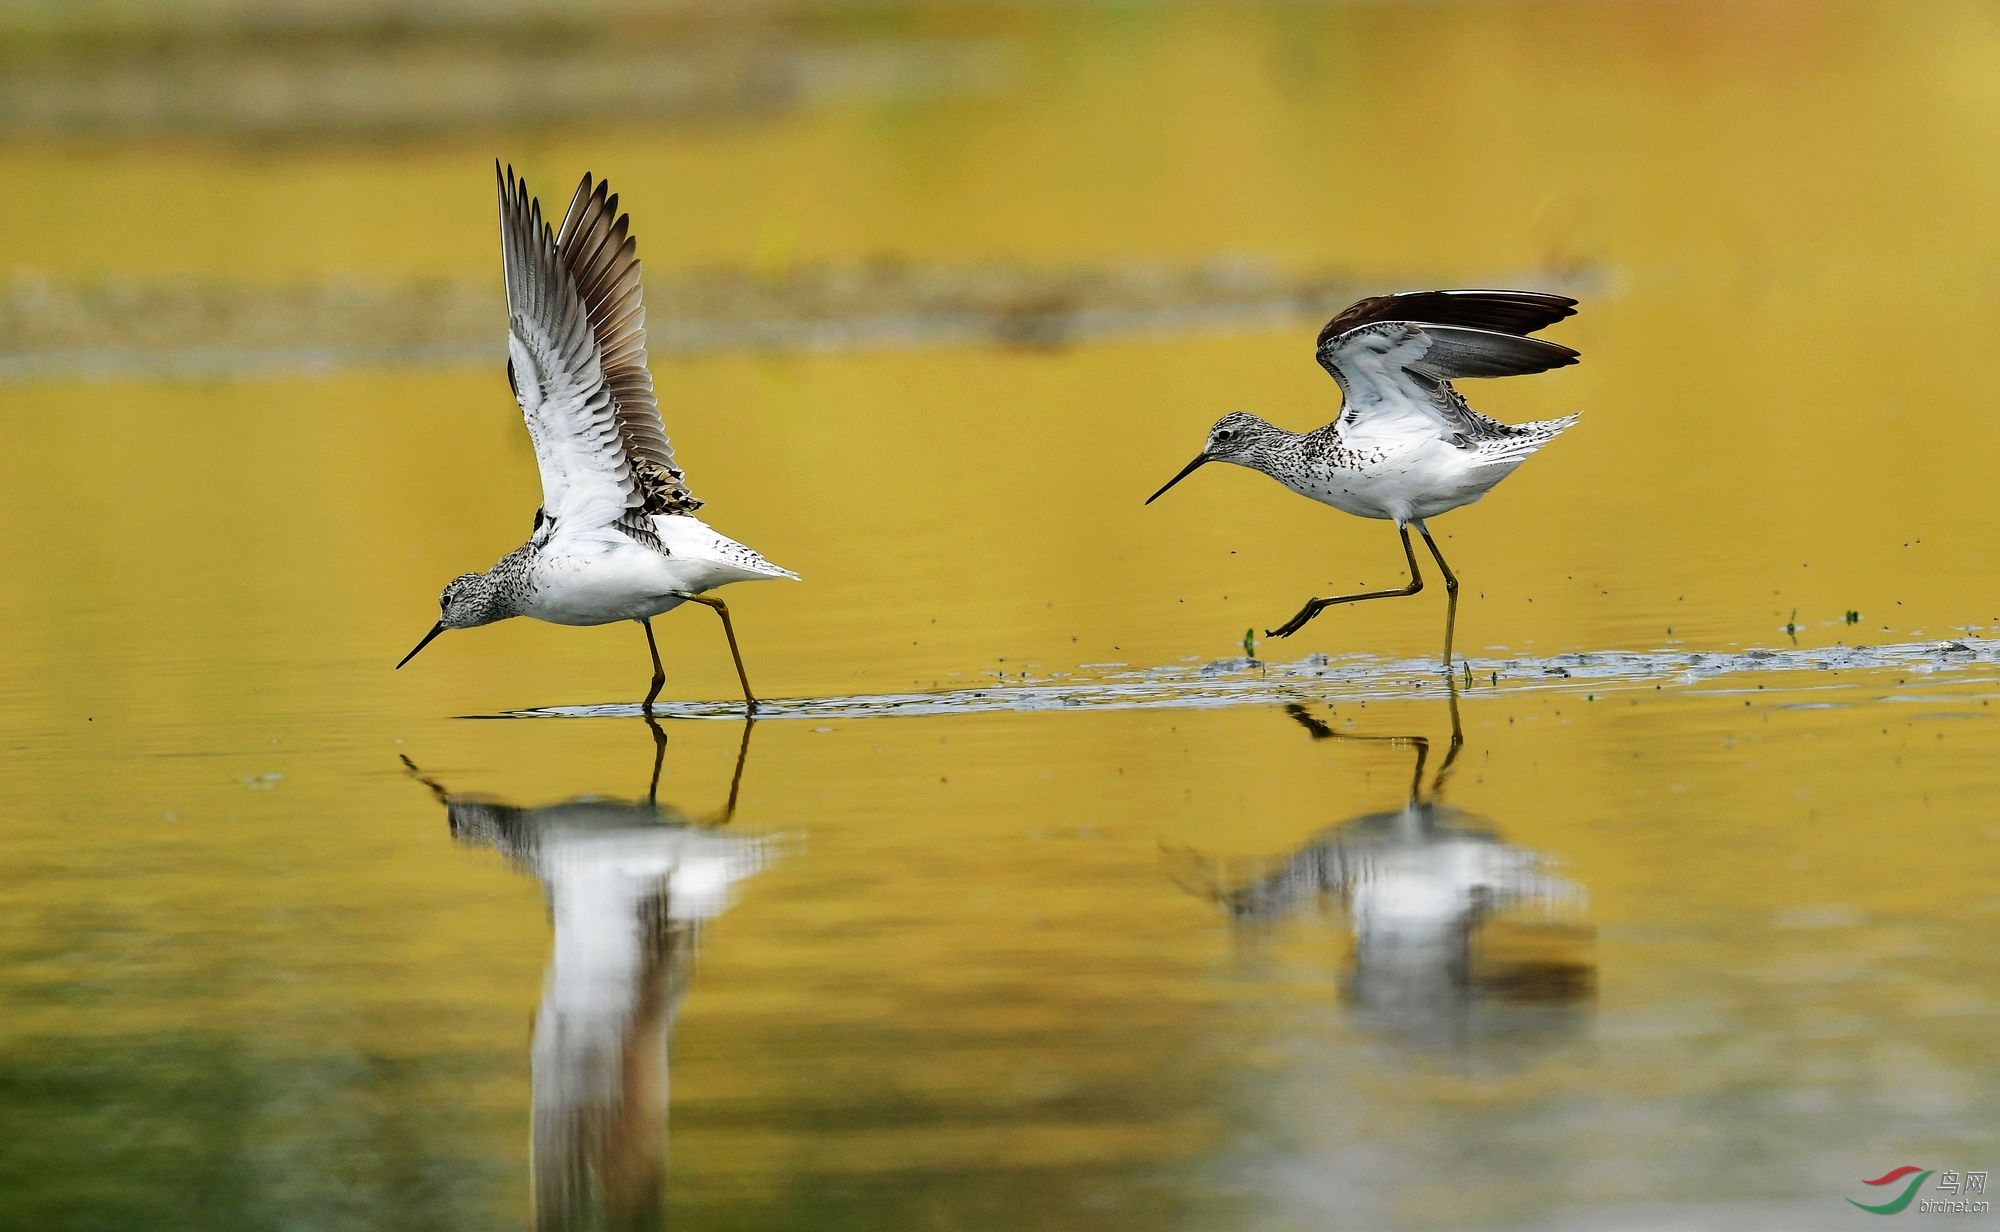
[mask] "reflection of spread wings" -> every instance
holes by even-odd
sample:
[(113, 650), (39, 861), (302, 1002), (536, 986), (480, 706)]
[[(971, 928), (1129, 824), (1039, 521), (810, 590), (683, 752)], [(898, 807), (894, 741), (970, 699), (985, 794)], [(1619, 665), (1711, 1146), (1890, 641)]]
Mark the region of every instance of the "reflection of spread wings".
[(1429, 420), (1432, 427), (1477, 441), (1512, 430), (1470, 409), (1449, 383), (1453, 379), (1529, 374), (1575, 363), (1579, 355), (1573, 349), (1528, 335), (1573, 314), (1576, 300), (1538, 292), (1495, 290), (1449, 290), (1400, 293), (1363, 299), (1335, 316), (1318, 334), (1317, 359), (1343, 389), (1342, 429), (1353, 428), (1374, 417), (1392, 419), (1415, 413)]
[(509, 376), (533, 444), (543, 486), (543, 509), (549, 519), (581, 528), (610, 527), (644, 503), (618, 427), (612, 391), (607, 384), (591, 320), (526, 183), (495, 166), (499, 181), (501, 233), (509, 316)]
[(641, 268), (627, 215), (618, 213), (618, 197), (586, 173), (572, 199), (557, 234), (557, 248), (586, 309), (600, 354), (601, 371), (612, 396), (617, 427), (647, 514), (691, 514), (703, 504), (689, 492), (666, 435), (647, 362)]

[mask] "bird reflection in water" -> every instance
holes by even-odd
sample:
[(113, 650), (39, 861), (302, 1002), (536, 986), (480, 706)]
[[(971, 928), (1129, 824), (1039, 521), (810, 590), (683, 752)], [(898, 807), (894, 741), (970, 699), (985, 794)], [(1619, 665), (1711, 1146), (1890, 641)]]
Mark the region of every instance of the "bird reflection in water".
[(1257, 871), (1243, 877), (1186, 852), (1178, 880), (1217, 903), (1247, 935), (1265, 932), (1306, 904), (1342, 903), (1353, 937), (1352, 959), (1343, 981), (1344, 999), (1366, 1023), (1423, 1046), (1453, 1046), (1468, 1037), (1545, 1029), (1592, 996), (1595, 981), (1584, 889), (1554, 873), (1548, 856), (1502, 840), (1489, 822), (1439, 802), (1463, 746), (1457, 688), (1449, 684), (1450, 742), (1426, 790), (1425, 774), (1433, 749), (1427, 736), (1365, 735), (1337, 731), (1301, 703), (1288, 704), (1284, 713), (1315, 741), (1377, 742), (1413, 748), (1414, 764), (1406, 799), (1400, 808), (1362, 815), (1321, 830), (1288, 855), (1257, 862)]
[(531, 1043), (533, 1191), (536, 1227), (547, 1230), (656, 1228), (662, 1226), (668, 1102), (668, 1042), (678, 1006), (689, 981), (700, 927), (728, 907), (734, 886), (762, 869), (774, 854), (770, 838), (721, 832), (734, 813), (753, 726), (745, 722), (726, 804), (708, 817), (689, 817), (656, 799), (667, 736), (649, 718), (655, 744), (652, 779), (642, 800), (584, 796), (536, 807), (522, 807), (471, 794), (449, 792), (404, 761), (446, 808), (451, 832), (460, 843), (497, 849), (517, 870), (542, 881), (553, 926), (552, 949)]

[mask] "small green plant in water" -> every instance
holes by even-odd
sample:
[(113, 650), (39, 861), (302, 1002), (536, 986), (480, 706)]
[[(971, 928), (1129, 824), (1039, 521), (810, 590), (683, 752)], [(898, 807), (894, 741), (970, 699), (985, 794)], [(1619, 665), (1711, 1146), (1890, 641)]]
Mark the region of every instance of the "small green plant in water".
[(1255, 659), (1254, 627), (1246, 629), (1242, 642), (1243, 649), (1247, 658)]
[(1796, 609), (1793, 609), (1787, 623), (1784, 627), (1784, 632), (1789, 636), (1795, 636), (1797, 631), (1796, 620)]
[(1845, 612), (1844, 618), (1847, 625), (1852, 625), (1857, 624), (1860, 618), (1860, 613), (1856, 610), (1849, 610)]

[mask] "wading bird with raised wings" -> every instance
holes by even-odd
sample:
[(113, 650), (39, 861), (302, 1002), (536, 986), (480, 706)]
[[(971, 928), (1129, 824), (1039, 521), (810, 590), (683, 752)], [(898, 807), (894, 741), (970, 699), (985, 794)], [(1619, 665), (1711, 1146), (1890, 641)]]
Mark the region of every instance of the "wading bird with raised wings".
[(1560, 295), (1516, 290), (1411, 291), (1363, 299), (1332, 318), (1317, 337), (1317, 359), (1343, 390), (1343, 407), (1336, 420), (1308, 433), (1293, 433), (1246, 412), (1225, 414), (1212, 428), (1202, 452), (1147, 500), (1148, 504), (1208, 462), (1226, 462), (1260, 471), (1301, 495), (1356, 515), (1395, 523), (1411, 575), (1406, 587), (1313, 599), (1268, 637), (1288, 637), (1332, 605), (1415, 594), (1424, 586), (1408, 531), (1415, 525), (1444, 578), (1448, 596), (1443, 659), (1450, 668), (1458, 582), (1431, 535), (1426, 519), (1476, 501), (1577, 419), (1577, 414), (1512, 426), (1474, 411), (1451, 384), (1454, 379), (1532, 374), (1578, 362), (1576, 350), (1531, 335), (1573, 314), (1577, 301)]
[(644, 627), (654, 672), (642, 709), (649, 713), (665, 679), (650, 619), (688, 602), (706, 605), (721, 618), (748, 709), (756, 709), (726, 605), (705, 592), (732, 582), (797, 576), (703, 523), (667, 438), (646, 360), (641, 270), (627, 216), (618, 212), (618, 197), (586, 173), (557, 229), (551, 231), (524, 181), (496, 165), (509, 326), (508, 377), (533, 443), (543, 491), (530, 539), (486, 571), (458, 576), (441, 592), (439, 621), (396, 667), (404, 665), (444, 630), (477, 627), (519, 615), (571, 626), (634, 620)]

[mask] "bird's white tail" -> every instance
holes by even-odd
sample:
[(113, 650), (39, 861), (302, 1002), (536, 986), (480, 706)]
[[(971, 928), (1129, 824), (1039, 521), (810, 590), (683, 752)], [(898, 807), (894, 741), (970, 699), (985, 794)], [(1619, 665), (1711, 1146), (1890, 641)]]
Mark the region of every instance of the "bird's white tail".
[(1517, 464), (1580, 420), (1580, 412), (1558, 418), (1515, 425), (1508, 436), (1479, 443), (1477, 465)]
[(798, 579), (795, 572), (772, 563), (753, 550), (717, 532), (697, 518), (686, 515), (659, 515), (652, 518), (655, 531), (671, 555), (703, 561), (714, 567), (717, 580), (708, 584), (717, 585), (732, 581), (781, 578)]

